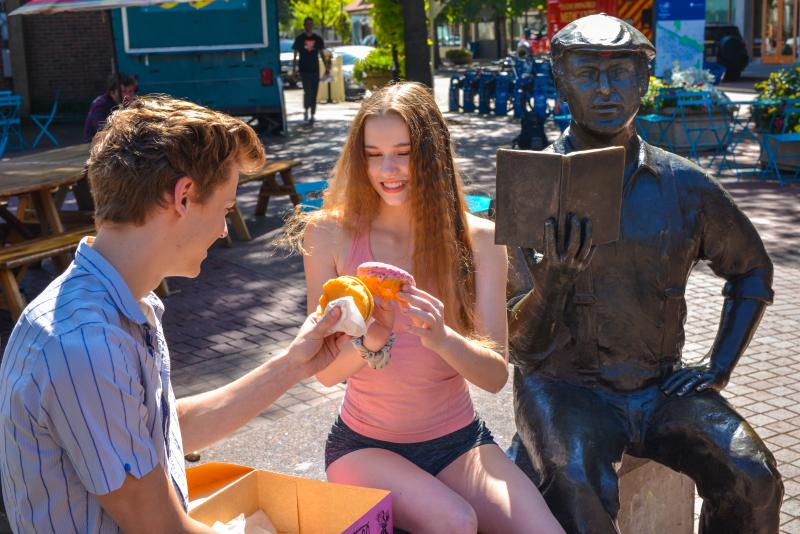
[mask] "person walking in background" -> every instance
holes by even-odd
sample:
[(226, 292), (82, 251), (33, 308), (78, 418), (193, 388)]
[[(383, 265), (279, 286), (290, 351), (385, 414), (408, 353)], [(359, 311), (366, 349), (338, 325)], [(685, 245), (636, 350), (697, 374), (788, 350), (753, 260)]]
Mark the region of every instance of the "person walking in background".
[(114, 108), (121, 103), (126, 103), (135, 97), (138, 87), (138, 81), (134, 77), (124, 73), (112, 74), (109, 78), (107, 86), (107, 92), (95, 98), (91, 105), (84, 124), (84, 142), (91, 142), (94, 136), (103, 126)]
[[(304, 32), (297, 36), (293, 45), (294, 55), (292, 76), (296, 78), (299, 56), (299, 69), (304, 95), (304, 120), (313, 124), (316, 107), (316, 101), (320, 79), (319, 70), (319, 58), (324, 48), (324, 42), (322, 38), (313, 32), (313, 20), (310, 16), (304, 20)], [(325, 71), (325, 76), (329, 76), (329, 68), (326, 62)]]

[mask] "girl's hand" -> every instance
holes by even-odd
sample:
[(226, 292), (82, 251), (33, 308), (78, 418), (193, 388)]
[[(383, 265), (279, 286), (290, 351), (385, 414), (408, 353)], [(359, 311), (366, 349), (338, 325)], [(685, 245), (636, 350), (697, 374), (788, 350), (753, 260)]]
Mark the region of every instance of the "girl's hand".
[(412, 320), (408, 328), (409, 332), (418, 336), (425, 347), (435, 351), (444, 344), (448, 335), (448, 329), (445, 324), (444, 317), (444, 305), (439, 299), (416, 287), (406, 284), (398, 294), (398, 298), (405, 304), (399, 309)]

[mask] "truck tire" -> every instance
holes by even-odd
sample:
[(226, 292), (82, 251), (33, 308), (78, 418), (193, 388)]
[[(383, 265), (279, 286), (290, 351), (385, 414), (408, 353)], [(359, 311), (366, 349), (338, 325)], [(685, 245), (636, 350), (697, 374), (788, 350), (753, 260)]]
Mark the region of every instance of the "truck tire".
[(743, 69), (747, 66), (749, 59), (745, 43), (741, 39), (734, 36), (723, 36), (718, 43), (718, 51), (717, 62), (726, 67), (725, 81), (734, 81), (739, 78)]
[(280, 135), (283, 131), (282, 117), (278, 114), (262, 114), (255, 116), (252, 126), (257, 133), (269, 136)]

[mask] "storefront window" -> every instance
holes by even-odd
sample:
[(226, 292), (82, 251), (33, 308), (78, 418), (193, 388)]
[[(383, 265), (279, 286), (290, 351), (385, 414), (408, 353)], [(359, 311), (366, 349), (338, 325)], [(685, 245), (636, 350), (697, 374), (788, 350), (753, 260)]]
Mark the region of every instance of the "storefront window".
[(495, 26), (493, 21), (489, 21), (487, 22), (479, 22), (477, 26), (479, 40), (495, 40)]
[(706, 23), (712, 23), (725, 24), (734, 23), (736, 14), (735, 11), (735, 5), (733, 0), (706, 0)]
[(763, 8), (762, 39), (761, 53), (763, 63), (791, 63), (796, 60), (798, 52), (798, 0), (764, 0)]

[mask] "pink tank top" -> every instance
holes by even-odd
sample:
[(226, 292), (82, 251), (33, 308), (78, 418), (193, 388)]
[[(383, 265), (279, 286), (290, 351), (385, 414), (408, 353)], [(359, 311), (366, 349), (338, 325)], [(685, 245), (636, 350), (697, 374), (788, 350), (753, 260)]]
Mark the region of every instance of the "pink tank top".
[[(464, 427), (473, 420), (475, 413), (466, 381), (436, 353), (423, 347), (418, 337), (404, 331), (402, 322), (406, 317), (399, 316), (395, 330), (396, 340), (393, 346), (389, 365), (376, 371), (366, 365), (348, 379), (346, 391), (340, 411), (341, 418), (351, 429), (370, 438), (400, 443), (420, 442), (437, 438)], [(373, 261), (368, 232), (354, 238), (342, 275), (355, 275), (357, 267), (364, 262)]]

